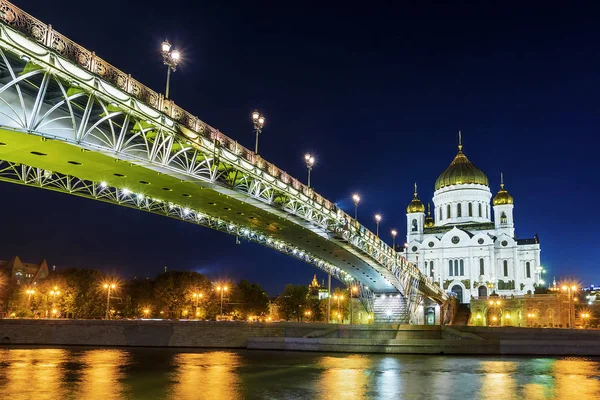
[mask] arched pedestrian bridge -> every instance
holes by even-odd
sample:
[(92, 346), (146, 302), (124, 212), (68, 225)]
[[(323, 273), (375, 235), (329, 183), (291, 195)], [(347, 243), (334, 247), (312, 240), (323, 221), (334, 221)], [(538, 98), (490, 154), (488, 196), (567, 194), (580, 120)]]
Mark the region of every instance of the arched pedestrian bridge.
[(0, 0), (0, 180), (62, 192), (139, 209), (191, 222), (262, 244), (320, 268), (345, 284), (359, 286), (362, 303), (380, 320), (399, 322), (418, 321), (423, 318), (419, 306), (432, 301), (443, 305), (448, 298), (443, 291), (371, 232), (333, 204), (286, 173), (131, 77), (8, 2)]

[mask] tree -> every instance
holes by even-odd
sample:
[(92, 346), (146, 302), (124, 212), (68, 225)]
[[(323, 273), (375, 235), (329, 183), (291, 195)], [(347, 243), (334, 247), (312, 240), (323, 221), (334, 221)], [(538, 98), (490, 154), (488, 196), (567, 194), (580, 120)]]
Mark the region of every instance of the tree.
[(308, 286), (297, 285), (287, 284), (283, 293), (276, 299), (279, 307), (279, 312), (286, 320), (290, 320), (294, 319), (300, 321), (304, 314), (308, 302), (307, 298), (308, 294)]
[(211, 282), (204, 276), (195, 272), (171, 271), (158, 275), (154, 283), (153, 294), (155, 301), (156, 312), (163, 312), (162, 317), (177, 318), (191, 316), (195, 316), (195, 311), (196, 298), (192, 295), (203, 293), (202, 301), (198, 300), (198, 306), (205, 308), (207, 296), (212, 290)]
[(236, 314), (242, 319), (246, 319), (252, 316), (263, 316), (268, 313), (269, 305), (269, 299), (267, 294), (259, 284), (251, 283), (246, 280), (242, 280), (238, 285), (232, 297)]

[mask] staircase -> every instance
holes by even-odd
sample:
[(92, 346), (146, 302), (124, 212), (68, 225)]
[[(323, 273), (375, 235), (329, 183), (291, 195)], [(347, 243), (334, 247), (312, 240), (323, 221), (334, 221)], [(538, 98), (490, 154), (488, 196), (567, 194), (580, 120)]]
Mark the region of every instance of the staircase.
[(408, 324), (409, 318), (406, 304), (406, 300), (401, 294), (395, 294), (393, 295), (375, 295), (373, 301), (374, 323)]
[(454, 326), (467, 326), (469, 321), (470, 315), (470, 309), (469, 304), (459, 304), (458, 307), (457, 311), (452, 322), (453, 327)]

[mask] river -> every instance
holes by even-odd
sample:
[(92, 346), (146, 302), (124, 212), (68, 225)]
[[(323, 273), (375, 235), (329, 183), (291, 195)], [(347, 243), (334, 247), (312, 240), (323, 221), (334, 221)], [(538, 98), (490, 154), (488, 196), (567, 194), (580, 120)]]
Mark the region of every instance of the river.
[(27, 399), (178, 399), (333, 399), (492, 399), (496, 400), (519, 399), (592, 399), (600, 395), (600, 359), (572, 358), (466, 357), (458, 356), (382, 355), (375, 354), (361, 355), (237, 350), (199, 351), (184, 349), (128, 348), (32, 348), (9, 347), (0, 349), (0, 399), (22, 400)]

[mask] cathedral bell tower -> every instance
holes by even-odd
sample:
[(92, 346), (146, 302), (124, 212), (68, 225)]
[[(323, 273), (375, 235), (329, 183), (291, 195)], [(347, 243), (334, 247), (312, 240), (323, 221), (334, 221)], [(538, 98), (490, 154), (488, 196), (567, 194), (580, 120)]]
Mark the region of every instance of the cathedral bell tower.
[(514, 200), (513, 198), (504, 187), (503, 174), (501, 174), (501, 183), (499, 192), (493, 197), (493, 206), (495, 227), (498, 233), (505, 233), (514, 239), (514, 223), (513, 216)]
[(409, 243), (414, 240), (422, 241), (423, 236), (423, 231), (425, 216), (425, 208), (422, 202), (419, 200), (417, 190), (417, 185), (415, 182), (414, 189), (414, 196), (412, 200), (407, 207), (407, 242)]

